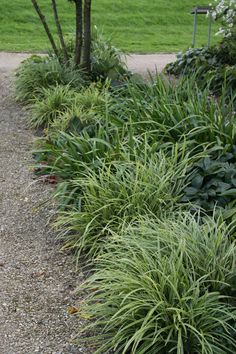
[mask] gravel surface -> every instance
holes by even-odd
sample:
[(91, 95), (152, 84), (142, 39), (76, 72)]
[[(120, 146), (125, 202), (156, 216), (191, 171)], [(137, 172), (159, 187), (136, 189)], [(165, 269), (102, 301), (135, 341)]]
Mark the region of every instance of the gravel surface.
[(9, 73), (6, 69), (8, 63), (3, 67), (0, 61), (0, 354), (58, 354), (89, 353), (88, 349), (76, 347), (73, 340), (80, 323), (76, 317), (68, 313), (68, 307), (77, 305), (78, 297), (75, 293), (76, 286), (82, 281), (82, 274), (79, 270), (76, 274), (72, 256), (59, 253), (59, 245), (55, 242), (56, 237), (47, 225), (47, 221), (54, 211), (52, 206), (40, 206), (47, 199), (52, 187), (34, 180), (29, 168), (31, 161), (31, 150), (34, 137), (31, 131), (27, 129), (23, 112), (11, 96)]
[[(30, 171), (32, 142), (34, 138), (33, 133), (26, 128), (25, 115), (21, 107), (15, 103), (11, 93), (10, 77), (11, 73), (29, 54), (0, 52), (0, 354), (69, 354), (90, 353), (88, 349), (79, 347), (74, 344), (74, 338), (80, 324), (79, 319), (68, 313), (68, 308), (76, 305), (78, 301), (78, 294), (74, 291), (83, 279), (83, 274), (79, 271), (75, 273), (75, 267), (72, 256), (60, 253), (60, 247), (56, 241), (56, 236), (46, 223), (55, 214), (52, 206), (41, 205), (47, 200), (52, 188), (33, 179), (33, 175)], [(174, 55), (159, 55), (132, 55), (127, 58), (129, 69), (142, 74), (148, 71), (161, 71), (166, 64), (174, 59)]]
[[(167, 64), (176, 60), (176, 54), (172, 53), (173, 54), (160, 53), (158, 54), (131, 54), (126, 57), (128, 67), (131, 71), (142, 74), (146, 74), (148, 70), (150, 73), (161, 72)], [(22, 53), (16, 53), (0, 52), (0, 67), (6, 69), (15, 69), (19, 65), (21, 61), (29, 57), (32, 54)]]
[(135, 73), (140, 73), (138, 74), (147, 75), (147, 71), (153, 74), (158, 73), (159, 73), (164, 69), (167, 64), (175, 61), (176, 59), (176, 54), (170, 54), (161, 53), (157, 54), (135, 54), (127, 56), (127, 63), (129, 70), (130, 70)]

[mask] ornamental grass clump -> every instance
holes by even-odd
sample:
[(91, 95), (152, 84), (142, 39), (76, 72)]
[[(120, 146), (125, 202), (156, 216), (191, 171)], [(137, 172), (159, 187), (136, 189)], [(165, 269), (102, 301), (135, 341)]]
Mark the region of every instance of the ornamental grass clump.
[(29, 115), (29, 124), (33, 127), (47, 127), (55, 120), (68, 110), (75, 104), (76, 98), (76, 92), (68, 86), (56, 85), (55, 87), (43, 88), (39, 90), (40, 98), (36, 98), (31, 108), (31, 111)]
[[(43, 167), (47, 169), (48, 172), (55, 174), (63, 180), (70, 180), (84, 175), (84, 167), (86, 166), (97, 171), (97, 167), (102, 165), (100, 164), (106, 160), (111, 161), (115, 155), (115, 148), (113, 145), (114, 140), (112, 140), (103, 127), (100, 126), (94, 129), (96, 129), (95, 137), (89, 135), (87, 131), (83, 130), (78, 134), (59, 132), (53, 137), (49, 136), (38, 139), (35, 144), (34, 156), (37, 165), (34, 167)], [(44, 164), (41, 166), (40, 163)]]
[[(210, 144), (219, 144), (232, 146), (236, 141), (235, 126), (234, 122), (235, 118), (234, 102), (235, 98), (233, 95), (229, 101), (228, 93), (224, 90), (221, 90), (221, 97), (217, 100), (212, 94), (209, 85), (204, 89), (198, 87), (195, 81), (194, 74), (192, 78), (182, 79), (175, 83), (169, 83), (165, 80), (159, 78), (149, 85), (137, 85), (131, 84), (120, 92), (116, 100), (121, 103), (117, 106), (117, 110), (113, 113), (118, 116), (120, 120), (132, 126), (134, 134), (139, 135), (149, 135), (149, 141), (170, 142), (175, 143), (188, 139), (193, 147), (203, 143)], [(125, 93), (125, 100), (123, 96)]]
[(131, 156), (127, 156), (127, 160), (118, 162), (104, 163), (96, 170), (83, 165), (84, 176), (76, 178), (70, 181), (71, 189), (76, 190), (80, 189), (81, 193), (77, 197), (77, 208), (61, 214), (56, 224), (62, 229), (62, 236), (66, 242), (66, 247), (70, 247), (74, 249), (79, 256), (82, 251), (89, 257), (94, 257), (102, 251), (112, 231), (118, 231), (123, 223), (135, 220), (141, 215), (147, 214), (161, 217), (172, 212), (177, 208), (179, 200), (185, 186), (184, 179), (189, 160), (188, 155), (179, 162), (176, 150), (168, 157), (162, 151), (146, 158), (139, 156), (135, 158)]
[(42, 89), (47, 88), (53, 87), (59, 85), (68, 85), (74, 89), (79, 90), (87, 84), (87, 80), (82, 70), (71, 67), (67, 67), (61, 64), (57, 59), (46, 56), (47, 57), (32, 56), (32, 57), (24, 61), (19, 67), (16, 72), (15, 85), (15, 92), (17, 100), (27, 104), (32, 102), (36, 98), (42, 97)]
[(113, 235), (112, 242), (106, 245), (106, 253), (97, 258), (95, 267), (96, 271), (85, 283), (82, 289), (88, 292), (87, 298), (80, 304), (79, 313), (91, 319), (91, 323), (84, 330), (86, 343), (90, 340), (95, 349), (94, 353), (139, 354), (176, 353), (227, 354), (236, 352), (236, 313), (235, 300), (226, 294), (231, 290), (231, 284), (235, 278), (235, 266), (236, 244), (229, 241), (229, 229), (218, 220), (207, 218), (202, 222), (197, 215), (193, 216), (186, 214), (173, 217), (164, 221), (139, 217), (140, 221), (135, 225), (123, 228), (118, 235)]
[(86, 129), (90, 131), (95, 129), (93, 128), (97, 126), (100, 121), (105, 123), (106, 118), (111, 106), (111, 99), (108, 90), (106, 86), (100, 88), (98, 84), (91, 84), (89, 87), (76, 94), (76, 97), (73, 106), (68, 109), (50, 123), (49, 131), (48, 133), (55, 136), (60, 132), (65, 132), (80, 133), (81, 131)]

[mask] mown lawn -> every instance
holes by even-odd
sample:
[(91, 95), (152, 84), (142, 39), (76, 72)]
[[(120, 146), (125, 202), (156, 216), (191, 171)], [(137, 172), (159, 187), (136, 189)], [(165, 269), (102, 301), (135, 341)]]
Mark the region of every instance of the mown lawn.
[[(138, 52), (142, 53), (159, 52), (171, 52), (186, 49), (191, 43), (193, 24), (193, 17), (190, 13), (191, 8), (196, 5), (196, 0), (93, 0), (93, 24), (104, 31), (105, 35), (112, 36), (114, 45), (127, 52)], [(30, 0), (17, 0), (13, 1), (5, 0), (0, 0), (0, 50), (17, 51), (44, 51), (47, 47), (48, 43), (43, 30), (40, 25), (37, 16), (34, 11)], [(74, 28), (74, 18), (73, 5), (66, 0), (58, 0), (58, 4), (65, 33), (72, 33)], [(199, 46), (206, 43), (207, 39), (207, 28), (208, 20), (203, 16), (199, 16), (198, 39), (197, 43)], [(50, 24), (52, 24), (52, 19), (50, 11), (50, 0), (39, 0), (39, 3), (47, 15)], [(201, 5), (208, 4), (208, 0), (204, 0)]]

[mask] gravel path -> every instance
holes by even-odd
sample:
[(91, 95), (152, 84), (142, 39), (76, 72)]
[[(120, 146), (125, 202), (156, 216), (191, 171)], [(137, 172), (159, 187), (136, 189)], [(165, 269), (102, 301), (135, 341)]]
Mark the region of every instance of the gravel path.
[[(29, 54), (7, 53), (0, 52), (0, 354), (67, 354), (90, 353), (87, 349), (77, 347), (73, 342), (79, 323), (78, 318), (68, 314), (68, 308), (76, 304), (77, 296), (75, 292), (76, 287), (82, 280), (82, 274), (74, 271), (74, 265), (72, 257), (59, 252), (59, 246), (55, 241), (55, 236), (45, 223), (54, 212), (52, 207), (41, 207), (42, 203), (46, 200), (52, 188), (35, 181), (28, 167), (31, 163), (31, 153), (32, 143), (34, 138), (31, 131), (27, 129), (23, 110), (15, 102), (11, 95), (10, 74)], [(174, 60), (175, 55), (132, 55), (127, 58), (129, 69), (142, 73), (148, 71), (161, 71), (167, 63)]]
[(59, 253), (59, 246), (55, 241), (55, 236), (45, 224), (49, 216), (53, 214), (53, 207), (39, 207), (46, 199), (52, 187), (36, 182), (30, 172), (28, 167), (31, 162), (31, 152), (33, 137), (32, 132), (26, 128), (23, 110), (16, 104), (11, 96), (9, 73), (6, 69), (12, 63), (6, 62), (5, 68), (0, 62), (0, 354), (58, 354), (89, 353), (85, 348), (79, 348), (72, 344), (72, 340), (78, 328), (78, 319), (74, 316), (68, 314), (68, 307), (76, 305), (75, 289), (83, 276), (79, 273), (75, 274), (72, 256)]
[[(139, 73), (144, 74), (148, 71), (153, 73), (157, 72), (161, 72), (168, 63), (175, 61), (176, 56), (175, 54), (166, 54), (163, 53), (159, 54), (132, 54), (127, 56), (127, 65), (131, 71)], [(20, 63), (20, 62), (30, 56), (30, 54), (24, 53), (14, 53), (0, 52), (0, 67), (6, 69), (4, 70), (15, 69)]]
[(176, 60), (176, 54), (166, 54), (162, 53), (164, 54), (135, 54), (128, 56), (127, 57), (127, 62), (128, 68), (132, 71), (136, 73), (142, 74), (146, 74), (148, 70), (151, 73), (159, 73), (164, 69), (167, 64)]

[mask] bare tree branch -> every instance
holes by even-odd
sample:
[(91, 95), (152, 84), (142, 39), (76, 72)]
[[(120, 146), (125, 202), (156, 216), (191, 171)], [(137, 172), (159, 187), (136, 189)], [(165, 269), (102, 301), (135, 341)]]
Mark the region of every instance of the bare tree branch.
[(74, 0), (76, 8), (76, 30), (75, 57), (75, 65), (78, 66), (81, 64), (81, 60), (83, 41), (83, 0)]
[(83, 62), (83, 66), (89, 73), (91, 70), (91, 2), (93, 1), (89, 0), (84, 0), (84, 43)]
[(65, 43), (61, 26), (58, 14), (56, 2), (55, 0), (51, 0), (54, 16), (55, 21), (57, 29), (58, 35), (60, 41), (64, 56), (65, 63), (67, 63), (69, 62), (69, 58)]

